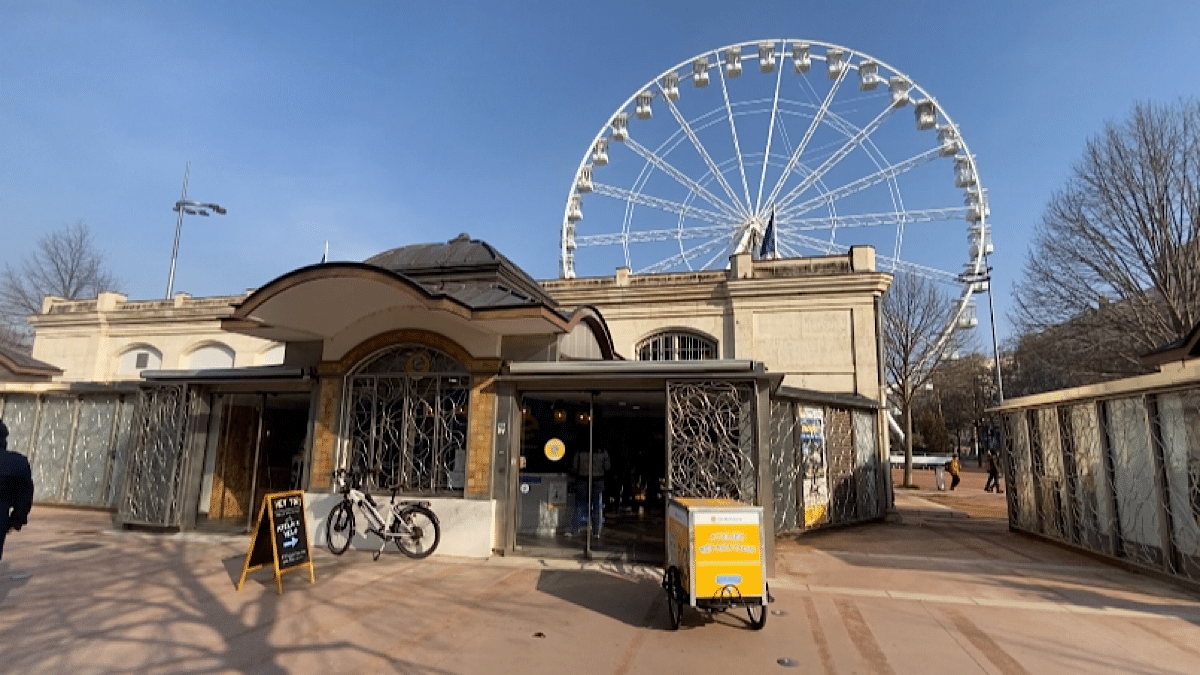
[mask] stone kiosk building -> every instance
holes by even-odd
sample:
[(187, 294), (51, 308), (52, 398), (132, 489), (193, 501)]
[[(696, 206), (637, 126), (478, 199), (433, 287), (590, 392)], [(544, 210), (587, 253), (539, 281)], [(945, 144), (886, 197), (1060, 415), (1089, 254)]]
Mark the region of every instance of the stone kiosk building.
[[(108, 293), (92, 302), (49, 301), (31, 321), (37, 333), (34, 357), (66, 371), (41, 389), (0, 386), (0, 416), (17, 418), (25, 453), (64, 486), (79, 485), (90, 461), (106, 453), (105, 486), (89, 504), (114, 508), (126, 524), (176, 528), (247, 528), (265, 493), (296, 488), (307, 491), (311, 535), (323, 544), (323, 519), (332, 504), (331, 477), (336, 468), (374, 471), (382, 492), (429, 498), (442, 521), (442, 554), (478, 556), (500, 553), (555, 555), (589, 554), (662, 561), (664, 488), (692, 496), (726, 496), (761, 505), (777, 532), (880, 518), (889, 504), (878, 305), (891, 277), (875, 270), (872, 249), (854, 247), (848, 255), (773, 261), (735, 255), (727, 272), (635, 275), (536, 282), (493, 248), (463, 235), (447, 243), (405, 246), (357, 263), (330, 263), (296, 269), (241, 297), (132, 303)], [(604, 482), (605, 524), (598, 539), (565, 536), (574, 528), (573, 457), (602, 447), (613, 458)], [(108, 413), (82, 412), (89, 403), (69, 390), (83, 380), (112, 388), (118, 401)], [(48, 503), (77, 503), (66, 489), (37, 496)]]

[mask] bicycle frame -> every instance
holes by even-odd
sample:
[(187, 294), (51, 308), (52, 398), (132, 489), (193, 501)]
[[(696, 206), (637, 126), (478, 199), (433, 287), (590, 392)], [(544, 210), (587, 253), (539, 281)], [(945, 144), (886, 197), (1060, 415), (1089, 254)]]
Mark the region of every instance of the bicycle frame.
[(343, 494), (343, 504), (349, 504), (350, 515), (354, 516), (355, 506), (369, 524), (362, 532), (377, 535), (381, 540), (380, 548), (374, 553), (375, 560), (381, 555), (388, 542), (413, 535), (413, 531), (402, 516), (402, 511), (411, 506), (416, 505), (428, 509), (430, 505), (429, 501), (396, 500), (396, 490), (392, 490), (392, 496), (389, 511), (390, 518), (381, 513), (379, 506), (368, 492), (355, 487), (355, 482), (343, 471), (337, 471), (334, 479), (341, 484), (339, 492)]

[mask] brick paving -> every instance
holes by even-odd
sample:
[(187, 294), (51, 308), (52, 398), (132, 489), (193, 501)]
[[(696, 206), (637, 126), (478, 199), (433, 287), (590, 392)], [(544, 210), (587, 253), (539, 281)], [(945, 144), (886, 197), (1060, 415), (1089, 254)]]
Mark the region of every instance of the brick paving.
[[(284, 594), (278, 595), (269, 571), (252, 572), (241, 592), (234, 590), (248, 543), (244, 536), (115, 532), (109, 514), (36, 506), (28, 528), (10, 537), (0, 569), (0, 672), (117, 674), (168, 673), (432, 673), (598, 673), (631, 674), (692, 673), (1195, 673), (1200, 662), (1200, 597), (1193, 592), (1012, 533), (1002, 519), (974, 517), (906, 490), (898, 490), (898, 516), (886, 522), (780, 538), (771, 612), (763, 631), (749, 631), (742, 613), (707, 615), (688, 608), (680, 631), (670, 631), (658, 568), (609, 562), (520, 558), (410, 560), (390, 551), (375, 563), (368, 552), (352, 551), (341, 557), (315, 550), (316, 584), (302, 572), (284, 576)], [(970, 489), (953, 499), (974, 499)]]

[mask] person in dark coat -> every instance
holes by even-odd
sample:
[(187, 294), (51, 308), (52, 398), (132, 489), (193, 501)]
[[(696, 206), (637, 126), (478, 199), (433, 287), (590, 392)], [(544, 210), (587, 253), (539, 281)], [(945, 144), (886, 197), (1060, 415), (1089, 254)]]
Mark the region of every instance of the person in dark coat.
[(10, 530), (20, 530), (26, 523), (32, 504), (34, 489), (30, 466), (26, 458), (21, 454), (9, 451), (7, 446), (8, 428), (0, 419), (0, 559), (2, 559), (5, 538)]

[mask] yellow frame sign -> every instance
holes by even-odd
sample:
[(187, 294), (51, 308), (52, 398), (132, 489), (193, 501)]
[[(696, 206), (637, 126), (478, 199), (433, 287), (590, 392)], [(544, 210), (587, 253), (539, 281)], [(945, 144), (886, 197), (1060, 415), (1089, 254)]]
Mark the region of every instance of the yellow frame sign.
[[(249, 572), (271, 566), (273, 570), (278, 594), (282, 594), (282, 574), (307, 567), (310, 573), (310, 583), (315, 583), (315, 572), (305, 516), (304, 497), (303, 490), (266, 494), (263, 499), (236, 590), (240, 591)], [(280, 551), (280, 541), (290, 541), (286, 537), (303, 539), (306, 554), (303, 562), (281, 565), (281, 555), (298, 555), (298, 551), (287, 554)], [(277, 523), (275, 519), (276, 506), (288, 514), (284, 521)], [(260, 539), (260, 535), (269, 541), (269, 545)], [(269, 560), (263, 559), (269, 555)]]

